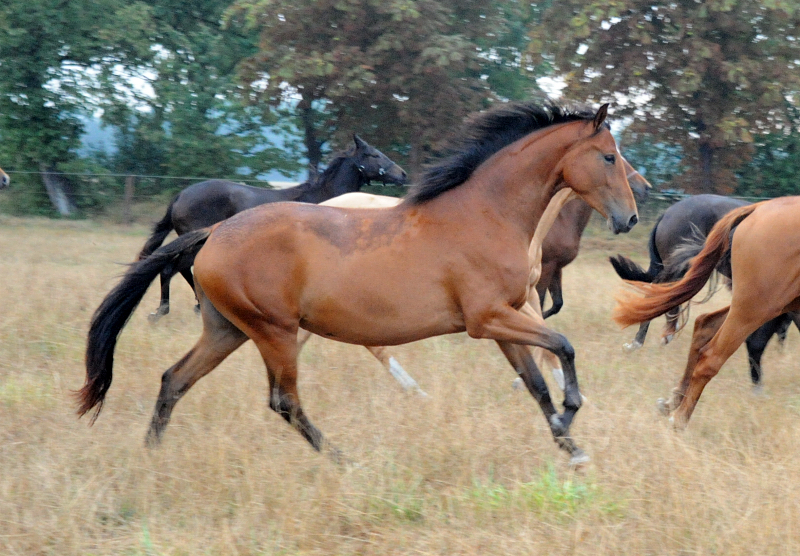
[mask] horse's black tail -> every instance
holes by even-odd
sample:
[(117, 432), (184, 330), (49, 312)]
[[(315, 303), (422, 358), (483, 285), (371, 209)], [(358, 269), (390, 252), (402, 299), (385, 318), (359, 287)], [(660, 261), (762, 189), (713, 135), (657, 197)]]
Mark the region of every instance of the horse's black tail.
[(619, 254), (615, 257), (610, 257), (609, 260), (616, 272), (622, 279), (648, 283), (652, 283), (663, 269), (664, 267), (663, 261), (656, 248), (655, 241), (656, 231), (660, 222), (662, 217), (660, 215), (649, 236), (648, 248), (650, 257), (650, 265), (647, 271), (630, 259)]
[(138, 256), (137, 260), (141, 260), (147, 257), (160, 247), (167, 235), (173, 230), (172, 215), (173, 206), (179, 197), (177, 195), (170, 203), (167, 209), (165, 216), (153, 226), (152, 234), (147, 240)]
[(183, 235), (170, 243), (158, 249), (146, 258), (131, 265), (121, 280), (104, 299), (93, 315), (88, 335), (85, 359), (86, 371), (86, 380), (84, 385), (76, 394), (79, 404), (78, 415), (82, 416), (94, 408), (97, 408), (91, 420), (92, 424), (102, 408), (104, 398), (111, 384), (114, 352), (118, 336), (146, 292), (151, 282), (166, 268), (179, 266), (194, 258), (211, 233), (209, 227)]

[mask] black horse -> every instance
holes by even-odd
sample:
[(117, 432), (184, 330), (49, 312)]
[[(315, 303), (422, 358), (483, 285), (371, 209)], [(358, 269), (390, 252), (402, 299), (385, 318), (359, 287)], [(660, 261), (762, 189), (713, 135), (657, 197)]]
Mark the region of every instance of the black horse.
[[(218, 223), (242, 211), (262, 204), (285, 201), (312, 203), (316, 204), (346, 193), (358, 191), (372, 180), (401, 185), (405, 183), (407, 178), (406, 172), (385, 155), (354, 134), (354, 144), (348, 151), (337, 156), (317, 179), (286, 189), (266, 189), (223, 180), (208, 180), (191, 185), (179, 193), (170, 204), (164, 217), (154, 225), (152, 234), (141, 250), (138, 259), (144, 259), (157, 249), (172, 230), (180, 235)], [(155, 321), (169, 313), (169, 284), (172, 277), (179, 272), (193, 288), (194, 286), (190, 261), (185, 261), (181, 267), (167, 267), (161, 274), (161, 300), (158, 309), (150, 315), (150, 320)]]
[[(610, 258), (610, 262), (619, 276), (624, 279), (654, 283), (661, 283), (680, 280), (688, 269), (690, 259), (699, 253), (706, 237), (718, 220), (733, 209), (749, 204), (745, 201), (717, 195), (704, 194), (685, 198), (671, 206), (660, 216), (650, 234), (649, 243), (650, 265), (647, 271), (631, 260), (621, 255)], [(749, 358), (751, 379), (755, 385), (759, 385), (762, 377), (761, 358), (769, 340), (776, 333), (782, 343), (793, 320), (800, 329), (800, 314), (788, 313), (769, 321), (748, 337), (746, 344)], [(663, 337), (664, 343), (670, 342), (675, 334), (681, 307), (677, 307), (666, 313), (667, 323)], [(633, 351), (642, 346), (646, 337), (650, 321), (641, 324), (634, 341), (624, 346)], [(717, 271), (730, 280), (730, 262), (722, 260), (718, 266)]]

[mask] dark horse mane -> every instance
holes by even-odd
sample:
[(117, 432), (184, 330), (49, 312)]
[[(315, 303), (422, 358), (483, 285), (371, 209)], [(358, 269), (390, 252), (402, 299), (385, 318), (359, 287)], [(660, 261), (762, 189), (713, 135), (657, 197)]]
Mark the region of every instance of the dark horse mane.
[(349, 150), (339, 152), (332, 161), (328, 165), (323, 172), (319, 174), (313, 179), (305, 182), (296, 187), (300, 190), (304, 191), (310, 188), (316, 188), (322, 186), (331, 180), (331, 179), (339, 170), (343, 164), (355, 154), (355, 147), (351, 147)]
[(413, 204), (420, 204), (432, 199), (464, 183), (481, 164), (504, 147), (535, 131), (554, 125), (581, 120), (591, 121), (595, 116), (595, 112), (588, 107), (568, 108), (551, 103), (541, 106), (528, 103), (508, 103), (478, 114), (467, 120), (458, 136), (450, 140), (445, 149), (447, 154), (442, 160), (428, 167), (419, 184), (415, 186), (407, 196), (406, 201)]

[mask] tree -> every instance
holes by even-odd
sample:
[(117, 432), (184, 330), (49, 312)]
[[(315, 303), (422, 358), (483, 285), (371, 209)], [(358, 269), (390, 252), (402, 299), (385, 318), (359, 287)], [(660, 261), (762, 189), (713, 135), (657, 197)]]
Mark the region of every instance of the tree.
[[(240, 65), (242, 78), (251, 88), (253, 99), (276, 107), (290, 103), (296, 108), (312, 173), (318, 168), (325, 143), (335, 138), (342, 144), (354, 130), (383, 149), (392, 147), (406, 156), (412, 173), (417, 172), (428, 151), (468, 114), (495, 98), (483, 70), (491, 65), (500, 66), (495, 58), (487, 58), (477, 39), (486, 42), (487, 35), (505, 36), (516, 3), (466, 1), (457, 3), (428, 0), (237, 0), (228, 14), (228, 25), (260, 31), (259, 51)], [(518, 32), (517, 42), (528, 39)], [(508, 71), (522, 72), (519, 66)]]
[[(0, 7), (0, 132), (2, 136), (0, 152), (13, 168), (41, 172), (42, 183), (54, 208), (62, 215), (70, 215), (75, 209), (73, 184), (58, 174), (59, 166), (75, 161), (82, 125), (77, 116), (85, 104), (97, 91), (91, 82), (90, 76), (101, 72), (100, 66), (109, 67), (129, 60), (149, 57), (149, 51), (139, 48), (149, 31), (147, 24), (147, 6), (140, 2), (128, 3), (121, 0), (81, 0), (72, 2), (5, 0)], [(123, 21), (126, 30), (124, 35), (117, 30)], [(107, 41), (112, 35), (117, 39), (113, 44)], [(107, 78), (109, 84), (115, 79)]]
[(796, 1), (721, 0), (710, 2), (681, 1), (668, 3), (633, 0), (580, 2), (573, 0), (552, 3), (543, 24), (532, 31), (531, 52), (549, 57), (558, 69), (567, 76), (569, 95), (619, 100), (617, 115), (635, 116), (630, 131), (653, 136), (655, 141), (677, 145), (683, 150), (688, 171), (676, 185), (688, 190), (727, 193), (733, 191), (736, 181), (733, 169), (753, 154), (753, 136), (793, 125), (787, 109), (798, 101), (800, 42), (795, 39), (800, 21), (800, 4)]

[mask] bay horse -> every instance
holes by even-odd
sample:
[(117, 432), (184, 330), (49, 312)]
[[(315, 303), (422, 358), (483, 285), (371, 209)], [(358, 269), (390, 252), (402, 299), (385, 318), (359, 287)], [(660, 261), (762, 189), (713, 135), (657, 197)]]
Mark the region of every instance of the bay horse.
[(659, 399), (659, 407), (677, 428), (686, 427), (704, 388), (746, 338), (764, 324), (784, 313), (800, 311), (800, 197), (783, 197), (734, 209), (721, 218), (709, 234), (701, 251), (693, 260), (683, 278), (678, 281), (664, 284), (628, 281), (634, 288), (645, 295), (641, 297), (630, 291), (621, 293), (613, 313), (614, 320), (624, 326), (650, 320), (691, 299), (701, 290), (719, 264), (728, 258), (732, 285), (732, 300), (728, 307), (698, 316), (695, 322), (689, 354), (683, 378), (668, 400)]
[[(145, 258), (161, 245), (173, 229), (179, 236), (198, 229), (213, 225), (242, 211), (262, 204), (286, 201), (318, 203), (343, 194), (356, 191), (373, 180), (402, 185), (408, 180), (406, 172), (380, 151), (355, 134), (351, 148), (335, 157), (324, 172), (315, 179), (297, 186), (283, 189), (271, 189), (250, 186), (226, 180), (209, 180), (193, 184), (179, 193), (168, 206), (165, 216), (154, 225), (152, 233), (141, 250), (138, 259)], [(152, 323), (170, 312), (169, 287), (171, 278), (179, 272), (192, 288), (193, 282), (190, 259), (179, 268), (166, 269), (161, 276), (161, 298), (159, 308), (149, 316)]]
[[(287, 421), (318, 451), (328, 448), (335, 459), (338, 455), (304, 413), (297, 388), (297, 335), (299, 327), (322, 336), (357, 345), (396, 345), (444, 334), (466, 331), (471, 337), (495, 340), (543, 411), (556, 443), (570, 454), (575, 465), (588, 459), (568, 433), (581, 402), (572, 346), (564, 336), (547, 328), (540, 316), (527, 305), (530, 269), (528, 250), (542, 214), (553, 197), (574, 191), (605, 216), (613, 233), (628, 232), (638, 220), (636, 205), (606, 119), (608, 104), (595, 111), (521, 103), (502, 105), (471, 118), (450, 145), (450, 154), (427, 170), (422, 180), (397, 207), (385, 209), (346, 209), (296, 203), (273, 203), (246, 210), (214, 226), (185, 234), (130, 267), (118, 285), (108, 294), (94, 314), (87, 339), (85, 384), (78, 393), (80, 416), (94, 409), (93, 420), (97, 417), (111, 383), (114, 351), (119, 334), (151, 282), (164, 268), (194, 256), (195, 285), (203, 320), (203, 331), (195, 347), (164, 373), (146, 444), (158, 445), (176, 402), (199, 380), (250, 338), (257, 345), (267, 368), (270, 407)], [(566, 379), (563, 414), (558, 413), (527, 345), (543, 347), (559, 356)]]
[(0, 191), (8, 186), (10, 182), (10, 178), (7, 173), (0, 168)]
[[(609, 259), (616, 272), (622, 279), (653, 283), (660, 283), (681, 279), (690, 259), (698, 254), (706, 237), (721, 217), (735, 209), (751, 204), (743, 200), (712, 194), (702, 194), (685, 198), (670, 206), (657, 220), (649, 236), (648, 248), (650, 257), (649, 269), (645, 270), (632, 260), (619, 254)], [(771, 337), (776, 334), (782, 342), (792, 321), (797, 322), (800, 329), (800, 316), (793, 313), (776, 317), (748, 337), (746, 343), (748, 353), (750, 376), (754, 385), (759, 386), (763, 375), (761, 358)], [(662, 337), (665, 344), (670, 342), (676, 333), (680, 311), (680, 306), (666, 312), (667, 324)], [(647, 334), (650, 322), (646, 321), (641, 324), (634, 340), (623, 347), (628, 350), (641, 349)], [(669, 270), (665, 270), (665, 264), (669, 265)]]
[[(536, 229), (545, 234), (541, 247), (540, 273), (531, 273), (530, 292), (538, 293), (540, 301), (528, 299), (543, 311), (545, 293), (549, 290), (554, 305), (542, 315), (545, 319), (558, 312), (563, 304), (561, 293), (561, 269), (577, 257), (581, 236), (590, 218), (593, 209), (579, 197), (564, 201), (560, 206), (551, 201), (546, 212), (552, 210), (555, 216), (551, 221), (543, 216)], [(349, 208), (385, 208), (395, 206), (401, 202), (400, 198), (357, 192), (342, 195), (326, 201), (321, 205)], [(423, 396), (428, 396), (385, 346), (365, 346), (406, 391), (413, 391)], [(629, 184), (633, 192), (641, 198), (645, 198), (652, 185), (621, 156)], [(564, 381), (558, 358), (548, 357), (548, 353), (540, 353), (540, 363), (546, 359), (559, 386), (563, 391)], [(300, 351), (312, 334), (301, 329), (298, 335)], [(536, 257), (537, 249), (529, 249), (529, 261), (532, 268), (537, 264)], [(519, 377), (514, 383), (516, 388), (523, 386)], [(535, 237), (531, 244), (536, 243)]]

